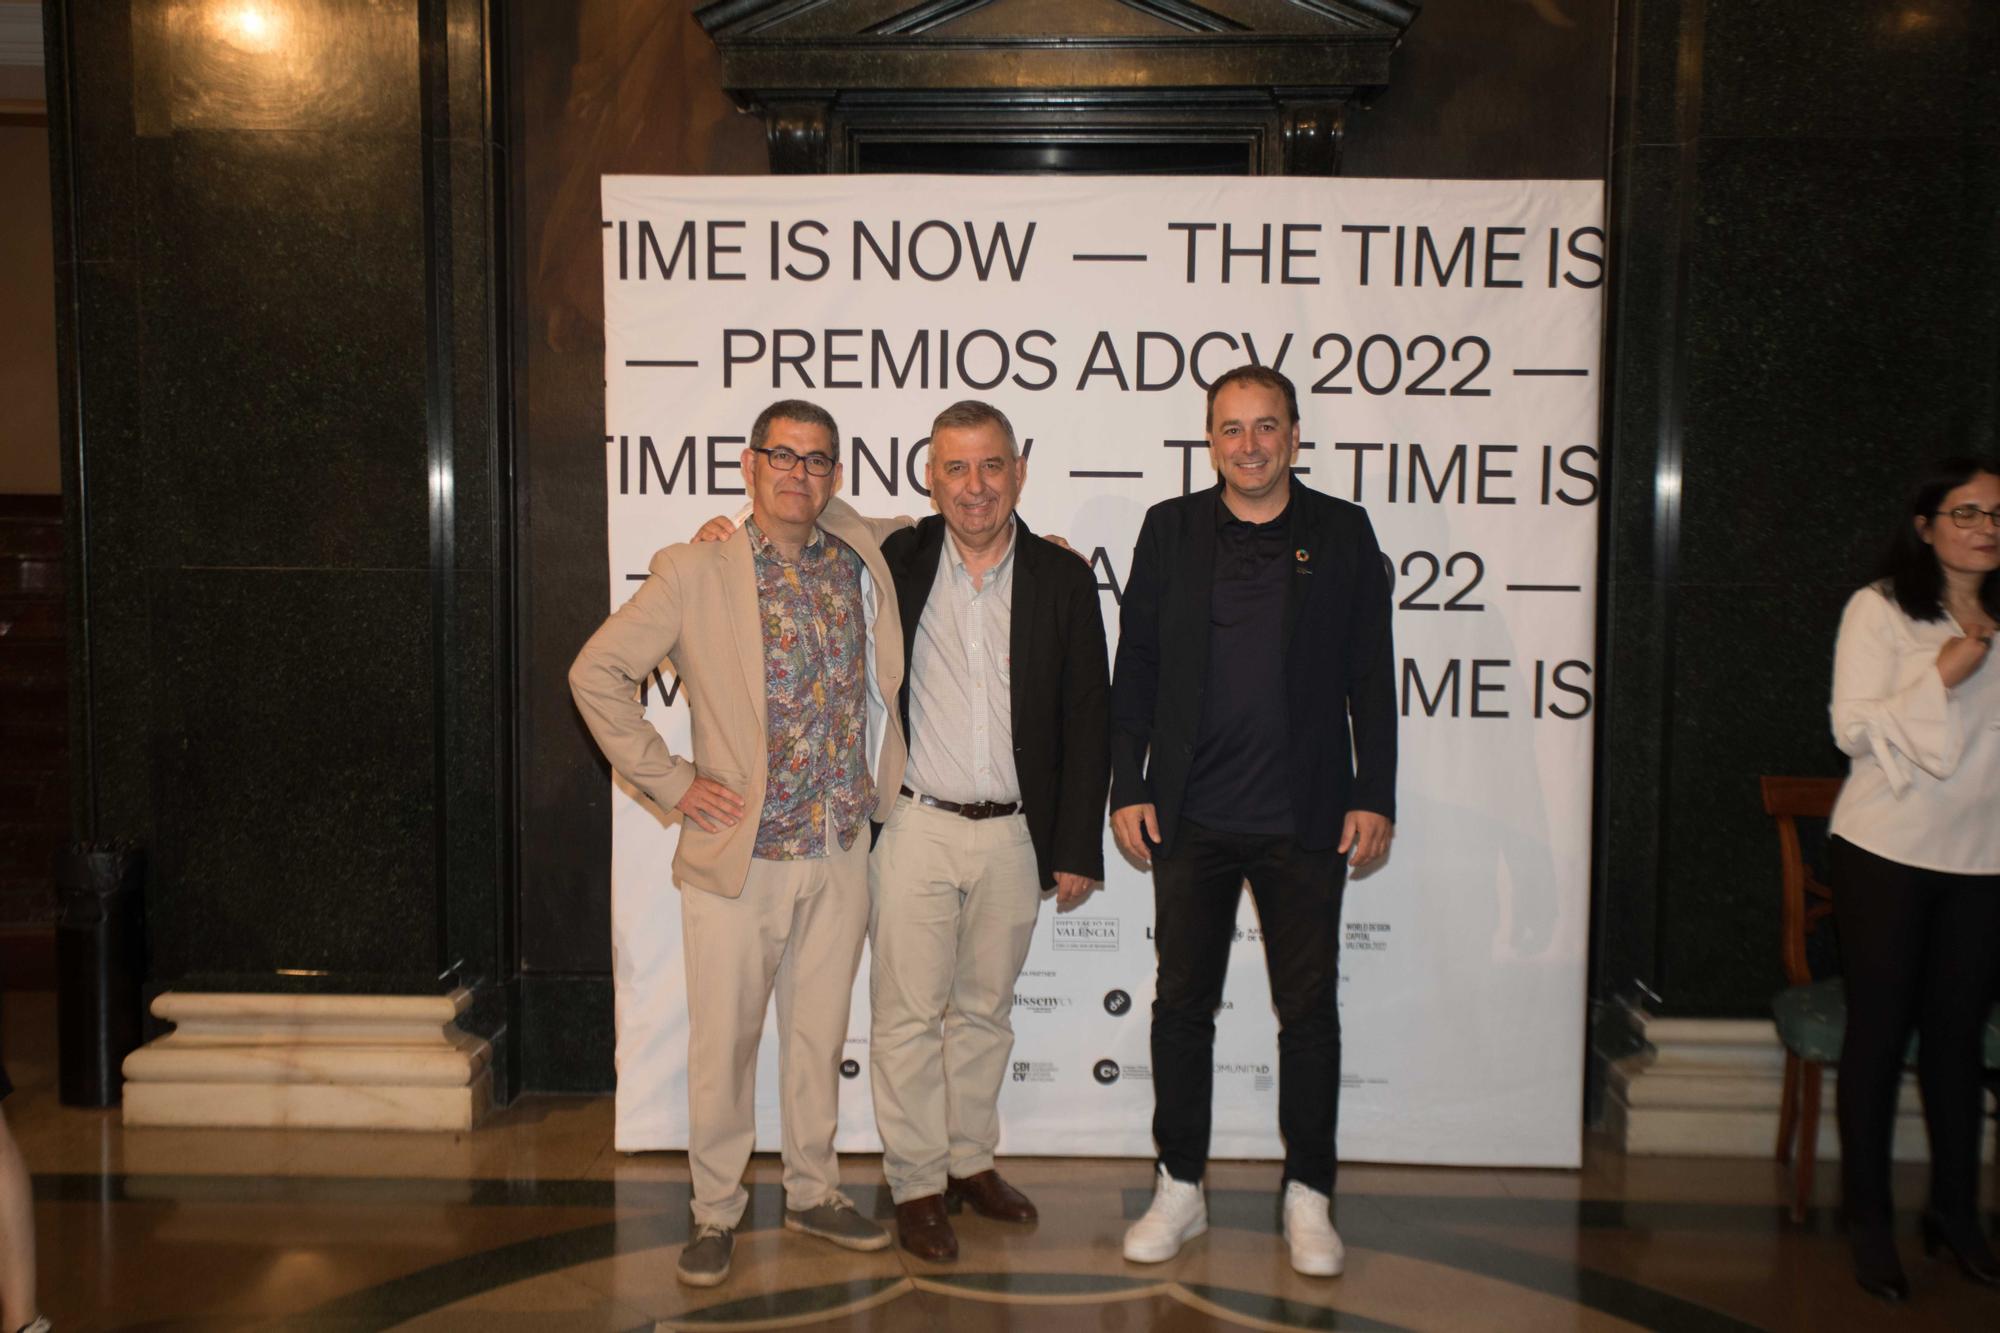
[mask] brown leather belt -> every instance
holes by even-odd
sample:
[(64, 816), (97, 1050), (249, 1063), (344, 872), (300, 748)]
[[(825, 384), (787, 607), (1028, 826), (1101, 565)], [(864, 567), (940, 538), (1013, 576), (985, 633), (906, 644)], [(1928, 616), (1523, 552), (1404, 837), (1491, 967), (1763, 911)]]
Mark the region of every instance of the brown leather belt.
[(917, 793), (904, 784), (900, 789), (902, 795), (910, 797), (923, 805), (972, 820), (981, 820), (1012, 815), (1021, 809), (1020, 802), (989, 802), (957, 803)]

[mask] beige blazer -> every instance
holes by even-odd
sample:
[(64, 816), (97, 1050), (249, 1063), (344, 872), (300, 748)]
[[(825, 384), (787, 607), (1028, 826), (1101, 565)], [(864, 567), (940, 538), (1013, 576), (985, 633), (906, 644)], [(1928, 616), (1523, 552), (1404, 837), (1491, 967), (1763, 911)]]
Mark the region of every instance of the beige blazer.
[[(673, 866), (677, 884), (734, 898), (742, 891), (752, 855), (767, 779), (767, 701), (753, 552), (746, 528), (721, 542), (676, 544), (655, 553), (646, 582), (588, 640), (568, 673), (576, 706), (614, 769), (664, 810), (671, 812), (699, 773), (743, 795), (746, 815), (734, 826), (712, 834), (683, 819)], [(820, 527), (848, 543), (862, 558), (868, 645), (868, 754), (879, 793), (874, 819), (885, 822), (899, 793), (907, 744), (895, 706), (906, 668), (894, 583), (880, 554), (879, 541), (911, 519), (866, 519), (835, 497), (820, 517)], [(663, 660), (671, 663), (690, 708), (693, 759), (672, 754), (636, 697), (640, 684)]]

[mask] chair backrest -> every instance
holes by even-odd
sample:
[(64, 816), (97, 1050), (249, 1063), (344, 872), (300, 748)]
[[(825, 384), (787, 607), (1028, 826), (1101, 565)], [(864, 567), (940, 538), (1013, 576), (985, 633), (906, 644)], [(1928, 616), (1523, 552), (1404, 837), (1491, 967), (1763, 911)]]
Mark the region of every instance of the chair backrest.
[(1798, 818), (1825, 818), (1830, 815), (1843, 779), (1763, 776), (1760, 781), (1764, 810), (1776, 822), (1781, 856), (1782, 894), (1782, 955), (1788, 984), (1806, 984), (1813, 980), (1807, 956), (1806, 939), (1815, 925), (1832, 912), (1832, 890), (1814, 876), (1806, 862), (1797, 825)]

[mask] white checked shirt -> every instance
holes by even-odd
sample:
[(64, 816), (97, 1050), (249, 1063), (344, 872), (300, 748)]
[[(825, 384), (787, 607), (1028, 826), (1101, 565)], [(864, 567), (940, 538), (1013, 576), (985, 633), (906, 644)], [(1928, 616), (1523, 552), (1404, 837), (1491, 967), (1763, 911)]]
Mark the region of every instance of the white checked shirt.
[(953, 536), (946, 530), (935, 580), (919, 621), (910, 666), (911, 746), (905, 781), (914, 791), (953, 802), (1019, 801), (1020, 793), (1011, 735), (1011, 605), (1013, 561), (1018, 531), (1010, 533), (1007, 551), (975, 590)]

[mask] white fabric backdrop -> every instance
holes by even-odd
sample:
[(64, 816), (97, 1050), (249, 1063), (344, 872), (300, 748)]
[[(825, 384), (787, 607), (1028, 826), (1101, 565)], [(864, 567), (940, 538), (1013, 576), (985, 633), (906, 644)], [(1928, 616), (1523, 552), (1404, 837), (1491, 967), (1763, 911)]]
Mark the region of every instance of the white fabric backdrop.
[[(1396, 575), (1401, 747), (1398, 836), (1389, 863), (1349, 884), (1341, 970), (1345, 1052), (1339, 1147), (1347, 1160), (1568, 1166), (1578, 1161), (1584, 1023), (1602, 251), (1602, 183), (1377, 180), (838, 177), (604, 179), (610, 606), (627, 598), (654, 550), (743, 505), (737, 457), (754, 415), (775, 397), (806, 397), (830, 409), (842, 427), (846, 496), (866, 513), (928, 512), (921, 458), (932, 415), (958, 397), (984, 397), (1007, 411), (1030, 452), (1023, 517), (1093, 555), (1112, 639), (1137, 529), (1149, 504), (1215, 480), (1200, 442), (1205, 381), (1246, 359), (1276, 365), (1299, 384), (1307, 484), (1366, 505)], [(1005, 1153), (1151, 1155), (1147, 1028), (1153, 981), (1150, 880), (1119, 858), (1106, 833), (1108, 883), (1071, 914), (1045, 904), (1016, 1004), (1014, 1066), (1002, 1097)], [(614, 796), (612, 877), (618, 1068), (616, 1146), (625, 1151), (686, 1146), (685, 1019), (672, 821), (622, 787)], [(1215, 1155), (1277, 1157), (1275, 1030), (1254, 913), (1246, 894), (1217, 1036)], [(839, 1146), (874, 1150), (865, 961), (852, 1012)], [(774, 1035), (759, 1070), (759, 1149), (778, 1146)], [(648, 714), (677, 752), (687, 752), (686, 708), (651, 690)]]

